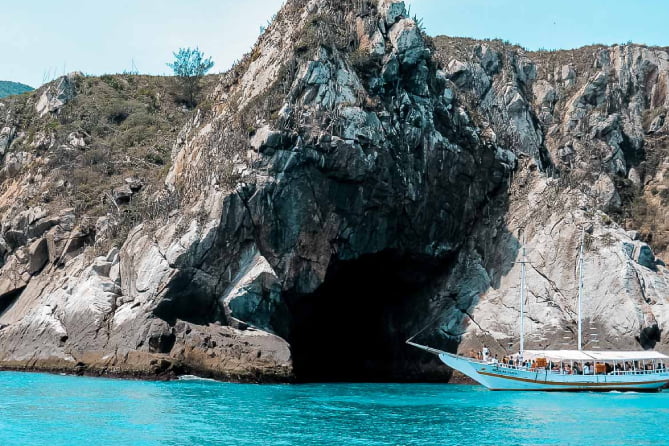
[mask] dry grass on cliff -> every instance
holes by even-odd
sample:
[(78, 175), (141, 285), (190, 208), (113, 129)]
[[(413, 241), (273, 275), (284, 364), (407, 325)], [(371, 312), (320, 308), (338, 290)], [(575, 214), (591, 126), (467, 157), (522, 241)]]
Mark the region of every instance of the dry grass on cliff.
[[(131, 227), (156, 212), (148, 208), (148, 196), (162, 190), (164, 179), (171, 164), (171, 151), (180, 131), (198, 110), (187, 110), (178, 103), (177, 89), (172, 77), (165, 77), (123, 74), (97, 77), (75, 76), (74, 97), (56, 113), (40, 117), (35, 112), (35, 105), (43, 90), (2, 101), (11, 113), (8, 124), (16, 128), (19, 135), (11, 146), (6, 156), (22, 152), (31, 154), (35, 160), (21, 169), (11, 177), (32, 184), (21, 195), (24, 207), (39, 206), (56, 213), (63, 209), (72, 208), (77, 216), (95, 221), (96, 217), (112, 214)], [(114, 189), (125, 185), (125, 178), (138, 178), (143, 184), (142, 191), (132, 197), (132, 203), (120, 205), (113, 199)], [(219, 76), (209, 76), (204, 79), (203, 99), (207, 97), (218, 81)], [(208, 100), (202, 100), (200, 111), (211, 108)], [(4, 189), (10, 185), (6, 179), (0, 187)], [(84, 143), (73, 143), (73, 138)]]
[(525, 51), (525, 49), (520, 45), (499, 39), (486, 39), (480, 40), (464, 37), (437, 36), (432, 39), (437, 50), (436, 56), (443, 66), (447, 66), (450, 60), (454, 59), (462, 61), (467, 61), (472, 58), (472, 54), (474, 48), (480, 45), (485, 45), (494, 50), (502, 54), (508, 51)]

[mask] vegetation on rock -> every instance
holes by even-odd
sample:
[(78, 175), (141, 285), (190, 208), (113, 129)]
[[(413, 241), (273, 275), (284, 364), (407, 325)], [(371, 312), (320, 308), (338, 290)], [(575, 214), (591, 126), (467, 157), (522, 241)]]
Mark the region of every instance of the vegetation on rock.
[(205, 57), (204, 53), (197, 48), (180, 48), (174, 55), (174, 61), (167, 64), (173, 71), (175, 75), (182, 94), (181, 100), (189, 107), (194, 107), (197, 102), (197, 97), (201, 90), (201, 81), (204, 75), (211, 70), (214, 65), (213, 59)]

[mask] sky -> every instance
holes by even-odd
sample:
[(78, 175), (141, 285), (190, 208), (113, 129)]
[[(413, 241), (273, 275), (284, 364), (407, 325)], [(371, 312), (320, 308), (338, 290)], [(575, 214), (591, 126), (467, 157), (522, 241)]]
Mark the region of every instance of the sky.
[[(128, 71), (155, 74), (170, 74), (166, 63), (172, 61), (172, 52), (181, 47), (198, 47), (217, 62), (212, 72), (225, 71), (251, 47), (259, 35), (260, 29), (282, 5), (283, 0), (118, 0), (111, 1), (86, 0), (0, 0), (0, 79), (21, 82), (35, 87), (67, 72), (76, 71), (95, 75)], [(573, 48), (593, 43), (613, 44), (631, 41), (653, 45), (669, 46), (669, 0), (410, 0), (411, 14), (422, 18), (428, 34), (505, 39), (531, 49)]]

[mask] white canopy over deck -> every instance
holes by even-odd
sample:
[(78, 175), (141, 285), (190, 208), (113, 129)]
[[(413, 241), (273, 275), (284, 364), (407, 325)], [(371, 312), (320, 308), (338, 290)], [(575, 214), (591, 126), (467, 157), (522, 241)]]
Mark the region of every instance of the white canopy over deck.
[(664, 361), (669, 362), (669, 356), (663, 354), (655, 351), (590, 351), (568, 350), (525, 350), (523, 353), (523, 358), (532, 360), (538, 358), (544, 358), (556, 361), (633, 361), (649, 360)]

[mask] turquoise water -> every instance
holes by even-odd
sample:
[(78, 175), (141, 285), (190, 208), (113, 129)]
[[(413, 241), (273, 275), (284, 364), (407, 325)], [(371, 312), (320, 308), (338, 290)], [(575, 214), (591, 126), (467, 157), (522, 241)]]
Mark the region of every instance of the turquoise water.
[(392, 384), (240, 385), (198, 380), (171, 382), (142, 382), (3, 372), (0, 376), (0, 445), (375, 445), (531, 445), (535, 444), (574, 445), (669, 445), (669, 394), (589, 393), (572, 394), (491, 392), (477, 386)]

